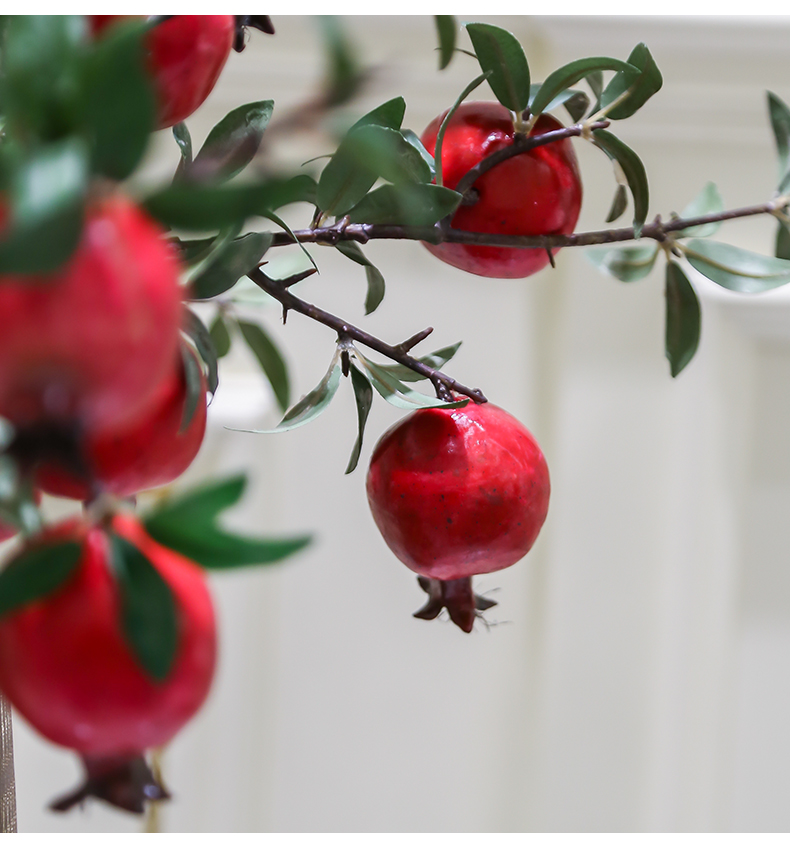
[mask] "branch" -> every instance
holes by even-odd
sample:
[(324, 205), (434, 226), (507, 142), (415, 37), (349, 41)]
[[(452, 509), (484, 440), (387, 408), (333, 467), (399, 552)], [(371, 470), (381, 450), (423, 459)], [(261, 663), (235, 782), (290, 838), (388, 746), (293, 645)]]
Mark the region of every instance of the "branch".
[[(340, 318), (325, 311), (297, 297), (288, 290), (289, 286), (306, 277), (304, 273), (282, 281), (276, 281), (265, 275), (261, 269), (253, 269), (246, 275), (259, 287), (283, 305), (285, 310), (293, 310), (318, 322), (336, 331), (341, 337), (359, 342), (431, 380), (438, 394), (446, 393), (446, 389), (454, 390), (478, 403), (485, 403), (487, 399), (479, 389), (471, 389), (445, 374), (424, 364), (408, 354), (406, 350), (428, 336), (426, 332), (419, 333), (401, 344), (394, 346), (386, 343)], [(308, 275), (316, 271), (310, 269)]]

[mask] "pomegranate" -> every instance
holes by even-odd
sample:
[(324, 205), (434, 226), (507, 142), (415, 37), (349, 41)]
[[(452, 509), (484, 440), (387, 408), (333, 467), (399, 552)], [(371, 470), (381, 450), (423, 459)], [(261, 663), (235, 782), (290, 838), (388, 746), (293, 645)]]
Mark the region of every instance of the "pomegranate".
[(429, 594), (429, 603), (414, 616), (432, 620), (446, 607), (452, 620), (467, 632), (471, 631), (477, 613), (495, 603), (473, 594), (470, 577), (509, 567), (531, 550), (547, 514), (550, 489), (548, 469), (540, 448), (525, 427), (505, 411), (489, 403), (479, 405), (470, 401), (461, 409), (418, 409), (382, 435), (373, 452), (367, 479), (367, 493), (372, 515), (389, 548), (404, 564), (420, 575), (420, 584)]
[[(482, 233), (516, 235), (548, 235), (572, 233), (580, 213), (582, 190), (579, 168), (570, 140), (566, 139), (538, 147), (503, 161), (479, 177), (470, 191), (473, 202), (459, 206), (451, 222), (452, 228)], [(442, 178), (445, 186), (453, 190), (462, 177), (486, 157), (512, 144), (515, 133), (511, 112), (497, 102), (469, 102), (461, 105), (453, 115), (445, 132), (442, 148)], [(549, 263), (549, 255), (545, 249), (520, 249), (448, 243), (436, 245), (424, 244), (430, 252), (450, 265), (481, 276), (500, 278), (522, 278), (537, 272)], [(446, 113), (434, 119), (422, 135), (422, 143), (433, 155), (439, 129)], [(561, 124), (550, 115), (540, 115), (530, 135), (534, 136), (561, 128)]]
[[(0, 690), (35, 729), (51, 741), (81, 753), (89, 778), (78, 791), (56, 802), (53, 807), (62, 811), (91, 794), (133, 812), (142, 812), (144, 801), (168, 796), (153, 780), (143, 758), (144, 751), (168, 742), (198, 710), (207, 696), (215, 667), (216, 640), (213, 604), (199, 566), (150, 539), (135, 516), (117, 515), (103, 525), (77, 518), (66, 520), (25, 544), (25, 548), (69, 542), (79, 543), (82, 552), (74, 572), (62, 586), (44, 598), (10, 611), (0, 621)], [(110, 532), (133, 545), (145, 555), (172, 592), (179, 618), (175, 661), (164, 680), (156, 681), (140, 665), (122, 629), (122, 596), (113, 567)]]
[(182, 308), (179, 266), (174, 249), (163, 239), (160, 227), (122, 194), (116, 193), (94, 197), (89, 205), (80, 244), (66, 266), (51, 275), (0, 277), (0, 314), (4, 319), (3, 333), (0, 337), (0, 414), (14, 424), (18, 432), (41, 424), (84, 425), (109, 430), (138, 415), (149, 403), (176, 357)]
[[(236, 36), (236, 19), (230, 15), (178, 15), (153, 27), (146, 37), (149, 70), (152, 77), (158, 106), (157, 127), (166, 128), (179, 123), (196, 111), (212, 91), (233, 47)], [(96, 36), (117, 21), (140, 16), (107, 15), (90, 16), (91, 29)]]
[(106, 430), (87, 424), (83, 438), (82, 454), (87, 476), (54, 461), (45, 461), (37, 471), (36, 482), (43, 491), (53, 495), (88, 501), (98, 490), (121, 496), (133, 495), (140, 491), (165, 485), (178, 477), (188, 468), (200, 449), (206, 429), (206, 380), (201, 369), (201, 399), (188, 426), (181, 430), (187, 395), (185, 370), (179, 357), (175, 368), (160, 384), (152, 404), (136, 419), (116, 429)]

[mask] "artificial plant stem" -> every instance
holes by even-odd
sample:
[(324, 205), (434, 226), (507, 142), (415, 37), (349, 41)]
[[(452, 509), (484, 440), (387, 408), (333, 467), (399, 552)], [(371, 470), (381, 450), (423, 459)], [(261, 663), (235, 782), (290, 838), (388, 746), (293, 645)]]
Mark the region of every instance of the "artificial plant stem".
[(15, 833), (17, 829), (17, 821), (13, 753), (13, 746), (11, 708), (5, 698), (0, 695), (0, 833)]

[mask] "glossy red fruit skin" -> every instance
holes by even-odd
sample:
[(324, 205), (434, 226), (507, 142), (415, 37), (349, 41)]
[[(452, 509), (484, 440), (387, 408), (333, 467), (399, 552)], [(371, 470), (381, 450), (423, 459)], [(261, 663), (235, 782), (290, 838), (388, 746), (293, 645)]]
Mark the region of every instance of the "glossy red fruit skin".
[(159, 226), (128, 199), (117, 193), (95, 198), (89, 206), (80, 243), (65, 267), (50, 275), (0, 277), (0, 315), (3, 319), (3, 332), (0, 336), (0, 414), (19, 427), (42, 422), (82, 422), (108, 430), (138, 415), (149, 403), (176, 358), (183, 307), (179, 265), (174, 249), (167, 243)]
[[(235, 15), (179, 15), (154, 27), (147, 36), (149, 55), (149, 67), (154, 83), (158, 106), (157, 128), (170, 127), (184, 120), (197, 110), (212, 91), (232, 49), (235, 32)], [(93, 33), (98, 34), (111, 25), (131, 16), (94, 15), (90, 22)]]
[[(200, 370), (201, 382), (200, 401), (187, 428), (182, 432), (181, 427), (187, 391), (183, 365), (179, 357), (175, 368), (160, 385), (152, 404), (138, 418), (116, 429), (94, 431), (88, 423), (84, 440), (85, 460), (97, 485), (103, 491), (119, 496), (129, 496), (170, 483), (186, 471), (201, 447), (205, 433), (207, 414), (206, 397), (207, 389), (204, 374)], [(36, 485), (50, 495), (86, 501), (92, 493), (89, 482), (55, 463), (46, 462), (36, 471)]]
[[(459, 207), (452, 220), (452, 228), (473, 232), (510, 235), (569, 234), (573, 232), (581, 209), (582, 187), (578, 164), (570, 140), (566, 139), (536, 148), (502, 162), (481, 176), (473, 186), (480, 196), (475, 204)], [(444, 185), (453, 190), (464, 175), (486, 157), (513, 143), (514, 127), (509, 111), (497, 102), (469, 102), (461, 105), (451, 119), (445, 134), (442, 149), (442, 173)], [(477, 275), (496, 278), (523, 278), (537, 272), (549, 263), (548, 253), (542, 249), (517, 249), (446, 243), (438, 245), (424, 244), (430, 252), (450, 265)], [(433, 154), (439, 129), (445, 113), (431, 121), (422, 136), (423, 145)], [(545, 114), (539, 117), (530, 135), (539, 135), (563, 126), (552, 117)]]
[(213, 607), (201, 568), (190, 561), (152, 541), (134, 516), (115, 516), (113, 530), (139, 548), (157, 568), (175, 596), (179, 615), (178, 653), (172, 670), (164, 682), (155, 683), (135, 660), (120, 629), (119, 594), (108, 560), (109, 539), (103, 528), (72, 518), (43, 533), (47, 542), (77, 541), (83, 546), (82, 556), (75, 573), (59, 591), (10, 613), (0, 621), (0, 690), (35, 729), (53, 742), (93, 759), (131, 757), (169, 741), (200, 708), (210, 688), (216, 660), (216, 633)]
[(373, 518), (389, 547), (404, 564), (423, 577), (444, 581), (497, 571), (513, 564), (529, 552), (547, 515), (550, 487), (548, 470), (544, 456), (531, 434), (511, 415), (489, 403), (479, 405), (471, 402), (461, 409), (423, 409), (413, 412), (384, 434), (373, 451), (367, 479), (367, 495)]

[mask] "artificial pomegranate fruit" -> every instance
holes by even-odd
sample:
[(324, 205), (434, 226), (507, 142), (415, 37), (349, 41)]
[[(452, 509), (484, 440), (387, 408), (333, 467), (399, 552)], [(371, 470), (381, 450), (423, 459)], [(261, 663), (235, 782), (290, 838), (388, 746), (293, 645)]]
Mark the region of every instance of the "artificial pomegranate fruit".
[[(160, 384), (152, 403), (140, 416), (119, 428), (107, 430), (86, 425), (82, 438), (82, 450), (85, 473), (81, 476), (78, 472), (54, 461), (45, 461), (36, 472), (36, 482), (42, 490), (52, 495), (88, 501), (98, 490), (120, 496), (128, 496), (172, 482), (188, 468), (200, 449), (206, 429), (206, 380), (201, 369), (201, 395), (195, 412), (187, 427), (181, 430), (187, 396), (187, 386), (183, 362), (179, 356), (173, 369)], [(196, 358), (190, 353), (187, 357)]]
[(31, 431), (65, 426), (110, 430), (137, 416), (148, 405), (176, 358), (182, 309), (179, 265), (174, 250), (163, 237), (160, 227), (128, 199), (118, 193), (94, 197), (88, 206), (81, 241), (66, 266), (49, 275), (0, 277), (0, 314), (3, 318), (3, 332), (0, 336), (0, 415), (14, 423), (20, 440)]
[(452, 620), (467, 632), (471, 631), (477, 613), (496, 603), (473, 594), (470, 577), (509, 567), (531, 550), (547, 514), (550, 489), (548, 469), (540, 448), (525, 427), (505, 411), (489, 403), (479, 405), (471, 402), (459, 409), (419, 409), (409, 415), (384, 434), (373, 451), (367, 479), (367, 495), (373, 517), (388, 546), (401, 561), (420, 575), (420, 584), (429, 594), (429, 602), (414, 616), (432, 620), (446, 607)]
[[(134, 516), (118, 514), (106, 523), (91, 523), (81, 518), (64, 521), (25, 544), (25, 549), (76, 541), (82, 550), (77, 566), (63, 585), (45, 597), (10, 611), (0, 621), (0, 690), (35, 729), (51, 741), (81, 753), (89, 778), (79, 790), (52, 805), (60, 811), (92, 795), (131, 811), (142, 812), (144, 801), (168, 796), (153, 780), (143, 758), (144, 751), (168, 742), (198, 710), (207, 696), (215, 667), (216, 635), (212, 602), (200, 567), (152, 540)], [(141, 551), (168, 586), (175, 600), (178, 626), (176, 656), (167, 677), (157, 682), (145, 671), (134, 654), (122, 627), (122, 595), (114, 569), (110, 535), (115, 534)]]
[[(566, 139), (537, 147), (500, 163), (479, 177), (454, 215), (451, 224), (456, 229), (482, 233), (512, 235), (551, 235), (572, 233), (579, 215), (582, 197), (582, 187), (578, 165), (570, 140)], [(486, 157), (512, 144), (515, 132), (510, 112), (498, 102), (469, 102), (461, 105), (451, 118), (445, 133), (442, 148), (442, 178), (445, 186), (453, 190), (462, 177)], [(497, 278), (524, 278), (540, 270), (551, 260), (545, 249), (518, 249), (450, 243), (437, 245), (424, 244), (431, 253), (452, 266), (482, 276)], [(423, 144), (433, 154), (444, 113), (427, 127), (422, 137)], [(535, 136), (560, 128), (561, 124), (549, 115), (540, 115), (530, 135)]]
[[(236, 36), (236, 21), (233, 15), (178, 15), (153, 27), (146, 36), (149, 70), (152, 77), (158, 105), (157, 126), (161, 128), (171, 127), (191, 115), (206, 99), (214, 87), (233, 47)], [(91, 28), (95, 36), (117, 22), (135, 16), (109, 15), (90, 15)]]

